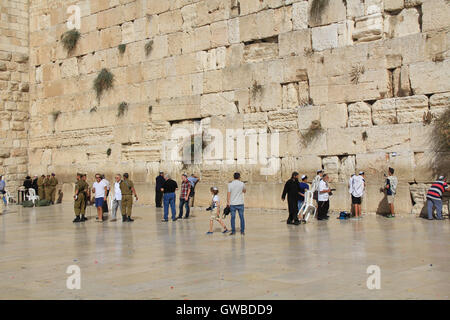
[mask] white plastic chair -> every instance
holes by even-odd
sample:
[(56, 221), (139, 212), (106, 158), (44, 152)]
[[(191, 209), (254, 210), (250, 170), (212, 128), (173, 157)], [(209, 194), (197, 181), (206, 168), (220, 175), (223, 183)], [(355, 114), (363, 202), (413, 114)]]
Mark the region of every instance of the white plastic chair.
[(4, 195), (6, 198), (6, 205), (9, 206), (9, 204), (13, 198), (7, 190), (5, 195), (4, 193)]
[(311, 215), (311, 212), (313, 212), (313, 219), (316, 215), (317, 209), (313, 201), (313, 192), (309, 190), (308, 189), (305, 193), (305, 199), (300, 209), (299, 208), (298, 216), (299, 220), (303, 220), (306, 222), (308, 221)]
[(28, 188), (28, 195), (27, 193), (26, 197), (28, 201), (33, 201), (31, 202), (35, 203), (37, 199), (38, 202), (40, 199), (38, 195), (37, 196), (34, 188), (30, 188), (29, 190)]

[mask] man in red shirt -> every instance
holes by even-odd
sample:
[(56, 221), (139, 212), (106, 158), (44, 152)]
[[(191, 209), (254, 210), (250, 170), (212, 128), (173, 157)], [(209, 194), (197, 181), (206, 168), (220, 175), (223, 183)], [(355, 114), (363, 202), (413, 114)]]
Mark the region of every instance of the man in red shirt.
[(444, 176), (440, 176), (437, 181), (434, 182), (428, 191), (426, 196), (427, 200), (428, 220), (433, 220), (433, 205), (436, 209), (437, 220), (443, 220), (442, 213), (442, 195), (449, 187)]
[(189, 205), (189, 197), (191, 190), (191, 184), (188, 180), (186, 174), (182, 174), (182, 180), (180, 192), (180, 196), (179, 213), (178, 219), (182, 219), (183, 213), (183, 206), (185, 206), (186, 210), (185, 220), (189, 217), (190, 210)]

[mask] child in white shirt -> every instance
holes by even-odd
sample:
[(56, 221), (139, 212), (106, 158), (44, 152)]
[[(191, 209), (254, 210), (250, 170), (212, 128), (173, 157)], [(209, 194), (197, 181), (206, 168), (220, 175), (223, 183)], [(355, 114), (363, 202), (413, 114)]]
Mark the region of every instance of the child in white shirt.
[(210, 208), (211, 208), (210, 225), (209, 232), (208, 230), (207, 235), (213, 234), (213, 226), (214, 220), (218, 221), (220, 224), (224, 229), (225, 230), (221, 233), (225, 233), (229, 232), (229, 231), (224, 223), (220, 217), (220, 199), (218, 195), (219, 190), (215, 187), (211, 187), (210, 191), (213, 196), (212, 198), (212, 202)]

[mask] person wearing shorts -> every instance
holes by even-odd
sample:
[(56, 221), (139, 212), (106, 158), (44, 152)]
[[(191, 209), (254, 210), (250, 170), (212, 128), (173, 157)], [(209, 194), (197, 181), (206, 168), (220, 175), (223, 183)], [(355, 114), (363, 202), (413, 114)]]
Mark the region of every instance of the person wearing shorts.
[(350, 190), (351, 188), (352, 203), (354, 207), (355, 215), (355, 219), (360, 219), (361, 217), (361, 199), (364, 193), (365, 187), (365, 183), (364, 172), (360, 171), (358, 176), (354, 176), (351, 180), (351, 185)]
[(387, 201), (389, 205), (390, 210), (390, 214), (387, 215), (388, 218), (395, 218), (394, 203), (395, 196), (396, 194), (396, 190), (398, 182), (398, 180), (396, 176), (394, 176), (394, 169), (390, 167), (389, 166), (388, 172), (388, 176), (386, 180), (385, 188), (387, 196)]
[(218, 188), (214, 187), (211, 187), (210, 191), (213, 196), (210, 208), (211, 210), (210, 222), (209, 231), (205, 234), (209, 235), (213, 234), (213, 227), (214, 221), (217, 221), (224, 229), (225, 230), (221, 233), (226, 233), (229, 231), (224, 223), (220, 217), (220, 199), (218, 195)]
[(96, 182), (94, 182), (92, 190), (95, 195), (95, 202), (94, 202), (97, 209), (97, 215), (98, 213), (97, 222), (103, 222), (103, 204), (106, 200), (107, 188), (106, 184), (102, 181), (102, 178), (100, 174), (96, 174), (95, 176)]

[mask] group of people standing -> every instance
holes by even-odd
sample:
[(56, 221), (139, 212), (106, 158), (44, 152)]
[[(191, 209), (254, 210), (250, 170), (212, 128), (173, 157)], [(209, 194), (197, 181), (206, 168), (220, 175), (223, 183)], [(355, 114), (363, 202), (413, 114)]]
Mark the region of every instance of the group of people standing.
[[(106, 180), (104, 175), (97, 173), (95, 176), (95, 180), (91, 189), (86, 180), (87, 174), (77, 173), (74, 197), (74, 211), (76, 216), (73, 221), (74, 223), (83, 222), (87, 220), (85, 216), (86, 212), (86, 206), (90, 203), (96, 204), (95, 205), (97, 212), (96, 222), (104, 222), (104, 213), (108, 212), (107, 199), (110, 193), (111, 187), (110, 182)], [(135, 220), (131, 218), (133, 199), (133, 194), (137, 201), (138, 199), (133, 181), (130, 180), (128, 173), (124, 173), (122, 178), (122, 174), (116, 174), (115, 178), (112, 211), (112, 218), (111, 222), (117, 221), (116, 217), (118, 208), (120, 208), (122, 216), (122, 222), (132, 222)]]
[(25, 188), (25, 192), (28, 193), (30, 189), (34, 189), (35, 193), (38, 195), (40, 200), (46, 199), (50, 204), (55, 204), (56, 194), (56, 188), (58, 184), (58, 180), (54, 172), (50, 175), (42, 175), (39, 177), (34, 175), (33, 179), (29, 176), (26, 177), (24, 181), (23, 186)]

